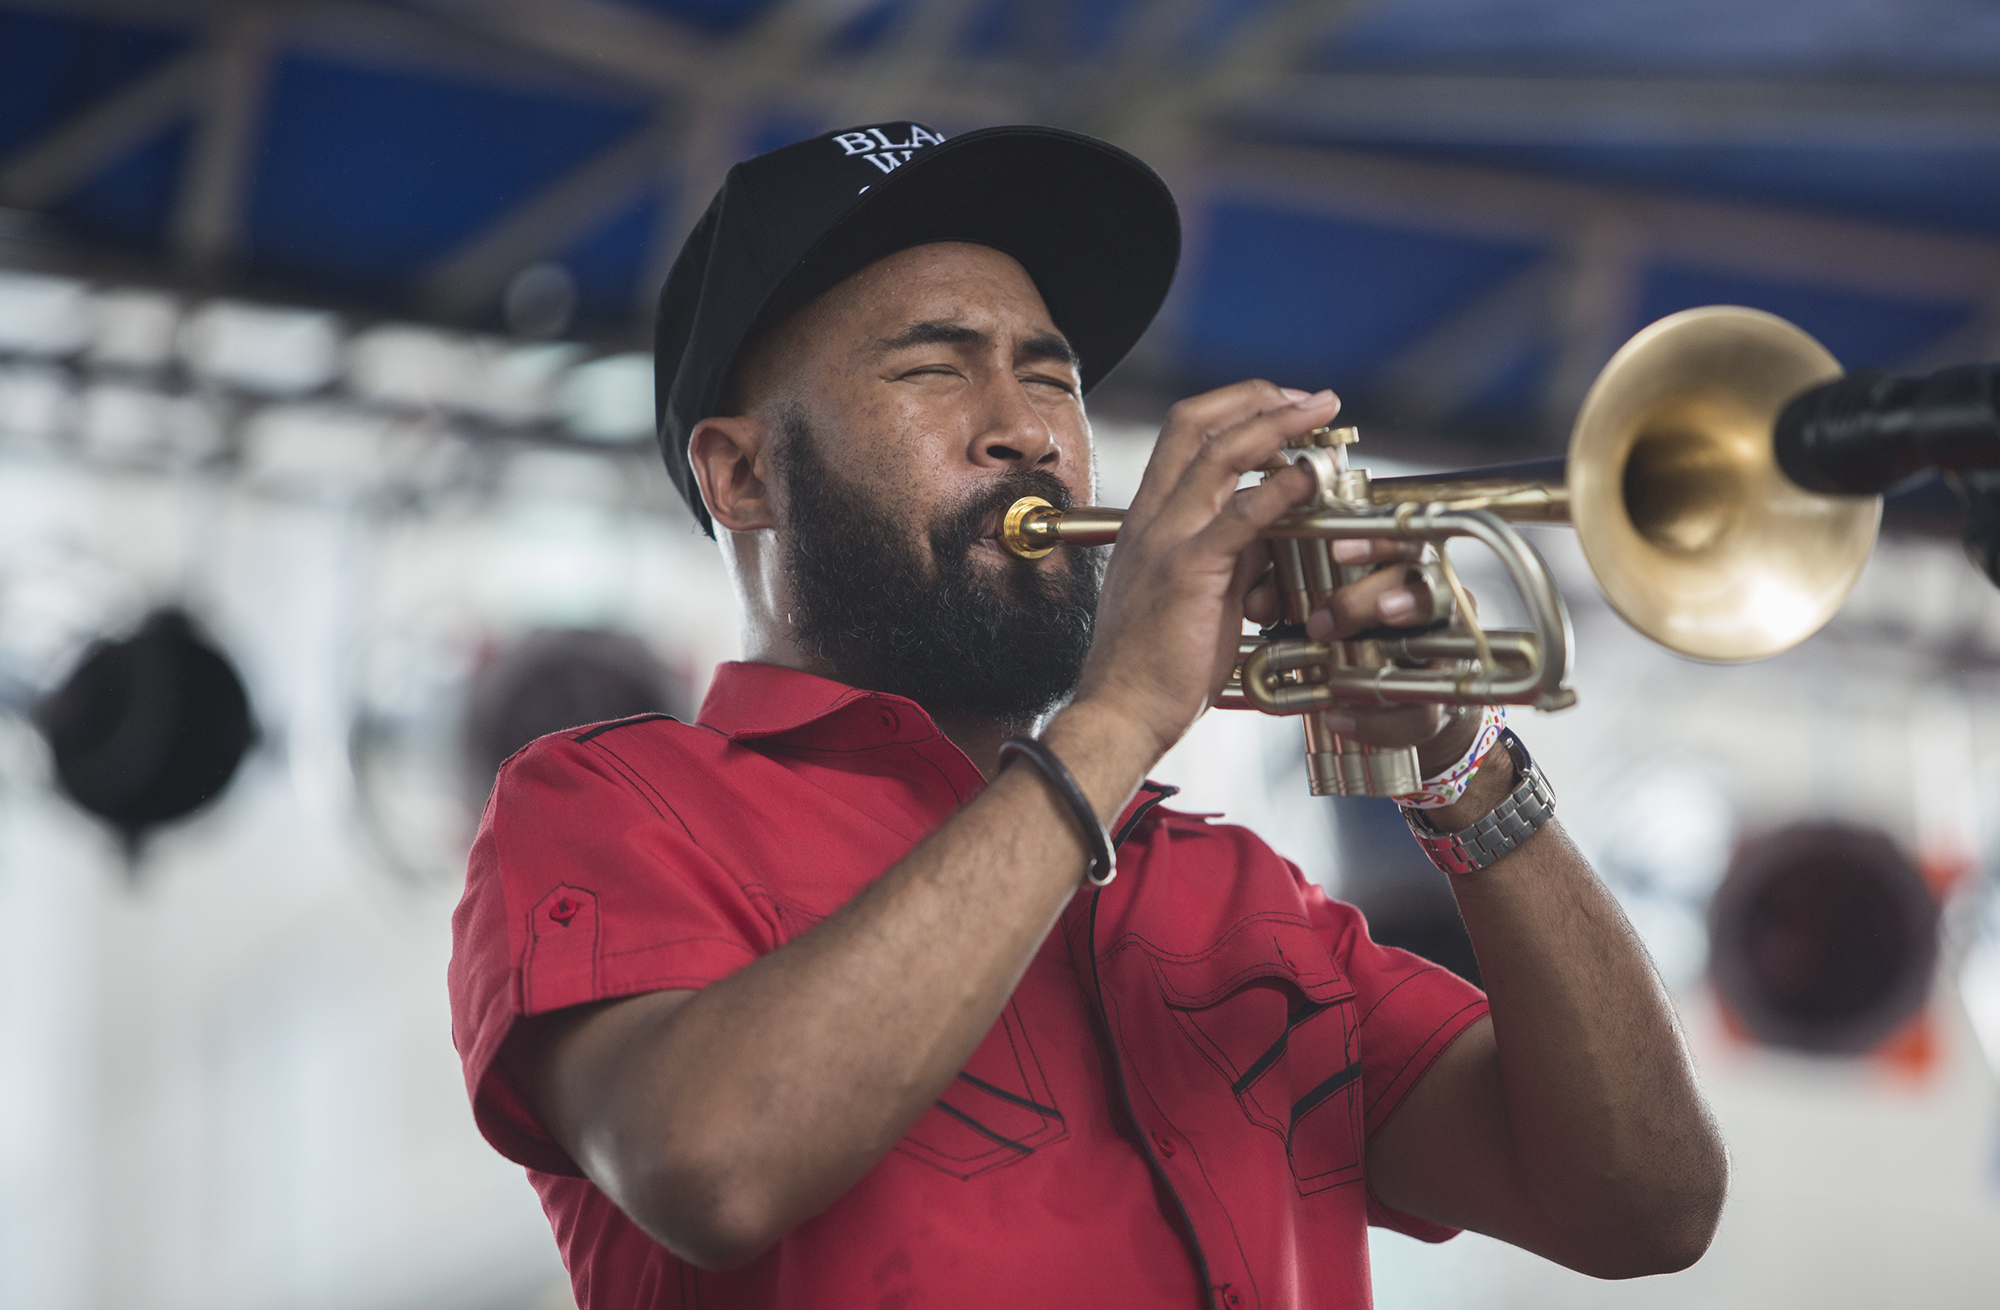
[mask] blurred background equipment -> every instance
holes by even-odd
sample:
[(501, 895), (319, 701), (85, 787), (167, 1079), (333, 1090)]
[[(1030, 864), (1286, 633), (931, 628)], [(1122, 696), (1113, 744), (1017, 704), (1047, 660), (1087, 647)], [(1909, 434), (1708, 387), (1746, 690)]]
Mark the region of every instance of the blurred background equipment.
[(135, 853), (148, 829), (185, 817), (214, 800), (228, 784), (256, 735), (246, 691), (227, 658), (197, 634), (189, 617), (177, 608), (152, 613), (132, 637), (95, 644), (62, 686), (36, 708), (36, 722), (48, 739), (61, 788), (79, 805), (111, 824)]
[(1830, 1054), (1858, 1054), (1874, 1048), (1912, 1018), (1928, 998), (1939, 955), (1939, 907), (1914, 862), (1881, 831), (1832, 822), (1790, 826), (1743, 843), (1711, 904), (1711, 972), (1722, 997), (1753, 1039), (1776, 1047)]
[(587, 630), (546, 630), (530, 633), (475, 676), (466, 713), (464, 750), (468, 777), (483, 803), (502, 762), (538, 737), (568, 728), (651, 713), (689, 717), (671, 688), (671, 675), (641, 640), (625, 632)]

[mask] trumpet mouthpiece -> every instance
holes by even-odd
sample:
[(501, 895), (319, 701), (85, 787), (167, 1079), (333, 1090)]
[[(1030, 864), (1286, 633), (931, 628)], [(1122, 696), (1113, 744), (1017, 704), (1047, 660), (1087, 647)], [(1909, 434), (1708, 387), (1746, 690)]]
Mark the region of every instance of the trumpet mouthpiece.
[(1000, 543), (1007, 551), (1022, 559), (1038, 559), (1050, 553), (1058, 542), (1053, 523), (1061, 515), (1050, 502), (1040, 497), (1026, 496), (1014, 502), (1003, 515), (998, 535)]

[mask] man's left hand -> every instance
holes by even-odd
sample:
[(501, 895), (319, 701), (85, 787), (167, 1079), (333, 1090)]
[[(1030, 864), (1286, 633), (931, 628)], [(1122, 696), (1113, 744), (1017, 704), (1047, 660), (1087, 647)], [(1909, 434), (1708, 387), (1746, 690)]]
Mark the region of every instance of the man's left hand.
[[(1423, 544), (1375, 538), (1358, 538), (1331, 542), (1336, 565), (1373, 567), (1368, 575), (1337, 590), (1307, 618), (1307, 635), (1318, 641), (1343, 641), (1374, 627), (1420, 627), (1433, 620), (1429, 588), (1416, 584), (1415, 571), (1423, 559)], [(1377, 747), (1416, 746), (1426, 775), (1444, 770), (1470, 747), (1478, 730), (1479, 712), (1434, 703), (1382, 707), (1345, 706), (1333, 713), (1335, 731)], [(1245, 598), (1246, 617), (1262, 626), (1274, 623), (1283, 615), (1275, 578), (1266, 576)]]

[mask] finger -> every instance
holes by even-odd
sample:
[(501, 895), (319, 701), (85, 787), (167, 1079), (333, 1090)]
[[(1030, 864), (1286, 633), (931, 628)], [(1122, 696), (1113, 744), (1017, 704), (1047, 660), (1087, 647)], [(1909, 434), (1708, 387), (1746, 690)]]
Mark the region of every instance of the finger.
[(1359, 565), (1399, 560), (1415, 560), (1420, 558), (1425, 547), (1423, 542), (1405, 541), (1392, 538), (1370, 537), (1334, 540), (1331, 544), (1333, 556), (1336, 562), (1343, 565)]
[(1131, 508), (1136, 512), (1144, 509), (1149, 499), (1157, 499), (1177, 482), (1186, 465), (1203, 440), (1257, 414), (1282, 408), (1307, 395), (1260, 379), (1252, 379), (1188, 398), (1170, 407)]
[(1307, 632), (1317, 640), (1341, 640), (1358, 631), (1382, 625), (1409, 626), (1427, 622), (1432, 618), (1429, 590), (1420, 584), (1420, 575), (1410, 567), (1384, 567), (1361, 580), (1338, 589), (1328, 599), (1328, 603), (1308, 617)]
[(1244, 596), (1244, 613), (1246, 618), (1260, 627), (1267, 627), (1279, 621), (1283, 615), (1282, 601), (1274, 577), (1268, 575), (1253, 586)]
[[(1255, 485), (1235, 491), (1205, 525), (1194, 524), (1193, 540), (1201, 551), (1221, 556), (1235, 556), (1251, 544), (1269, 525), (1314, 494), (1314, 480), (1303, 468), (1289, 467)], [(1162, 511), (1162, 521), (1171, 520), (1177, 513), (1188, 514), (1190, 507), (1178, 500)]]
[(1342, 731), (1342, 735), (1379, 748), (1390, 748), (1420, 745), (1437, 735), (1444, 722), (1445, 707), (1434, 704), (1414, 704), (1383, 708), (1344, 707), (1353, 725)]
[(1212, 705), (1224, 688), (1238, 659), (1244, 610), (1241, 600), (1258, 580), (1270, 571), (1269, 549), (1262, 541), (1254, 541), (1238, 555), (1229, 594), (1239, 600), (1235, 606), (1225, 606), (1224, 619), (1217, 632), (1217, 641), (1209, 691), (1209, 701)]
[[(1268, 466), (1287, 441), (1325, 423), (1338, 408), (1338, 397), (1325, 391), (1282, 411), (1259, 415), (1211, 439), (1189, 460), (1178, 482), (1152, 505), (1146, 523), (1178, 540), (1201, 532), (1227, 510), (1232, 499), (1269, 488), (1268, 497), (1256, 497), (1239, 505), (1240, 511), (1270, 509), (1259, 521), (1265, 523), (1312, 496), (1315, 482), (1303, 467), (1281, 465), (1254, 488), (1240, 487), (1245, 475)], [(1241, 542), (1231, 542), (1226, 549), (1239, 549)]]
[(1219, 498), (1234, 488), (1243, 475), (1269, 465), (1287, 441), (1328, 423), (1339, 412), (1340, 400), (1332, 391), (1321, 391), (1296, 400), (1287, 398), (1295, 393), (1258, 383), (1269, 391), (1238, 397), (1245, 403), (1226, 409), (1210, 406), (1191, 416), (1179, 414), (1179, 405), (1162, 435), (1132, 508), (1135, 512), (1148, 517), (1170, 498), (1187, 495), (1205, 504), (1205, 513), (1213, 513)]

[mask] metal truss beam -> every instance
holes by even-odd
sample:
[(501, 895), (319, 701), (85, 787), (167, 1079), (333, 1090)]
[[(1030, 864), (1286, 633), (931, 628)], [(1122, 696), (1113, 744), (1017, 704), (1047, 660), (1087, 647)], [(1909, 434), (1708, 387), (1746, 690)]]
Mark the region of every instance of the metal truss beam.
[(702, 84), (728, 62), (728, 45), (660, 15), (607, 0), (413, 0), (417, 7), (471, 30), (491, 35), (579, 67), (660, 91), (682, 91)]
[(1259, 85), (1238, 84), (1217, 112), (1247, 124), (1351, 141), (1459, 143), (1481, 145), (1646, 145), (1679, 146), (1771, 145), (1846, 149), (1993, 148), (2000, 139), (2000, 83), (1945, 85), (1923, 82), (1824, 82), (1730, 79), (1543, 77), (1340, 73), (1276, 78)]
[(198, 51), (178, 58), (90, 107), (16, 154), (0, 168), (0, 203), (27, 209), (43, 209), (56, 203), (92, 175), (192, 111), (210, 66), (207, 52)]
[(1595, 213), (1627, 215), (1652, 258), (1776, 281), (1790, 281), (1895, 297), (1963, 302), (2000, 283), (2000, 241), (1917, 232), (1868, 222), (1554, 180), (1502, 169), (1434, 164), (1354, 150), (1242, 145), (1212, 139), (1202, 158), (1211, 195), (1353, 220), (1497, 241), (1566, 248)]
[(170, 245), (179, 260), (195, 270), (211, 269), (233, 262), (238, 252), (242, 212), (249, 190), (271, 62), (280, 31), (280, 12), (248, 6), (216, 22), (196, 134), (183, 176), (170, 228)]
[(660, 178), (661, 163), (675, 152), (686, 132), (670, 113), (621, 140), (562, 177), (435, 264), (423, 279), (422, 301), (434, 313), (448, 320), (463, 319), (488, 306), (516, 271), (574, 239)]
[(354, 0), (306, 0), (286, 7), (286, 50), (330, 60), (524, 92), (632, 103), (636, 90), (621, 79), (612, 81), (505, 40), (415, 11)]
[(1510, 278), (1444, 320), (1404, 350), (1381, 371), (1381, 387), (1402, 419), (1420, 426), (1434, 425), (1462, 408), (1505, 371), (1550, 337), (1553, 307), (1562, 289), (1564, 268), (1552, 257)]

